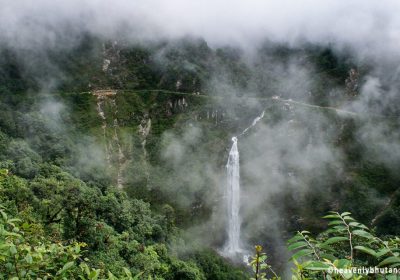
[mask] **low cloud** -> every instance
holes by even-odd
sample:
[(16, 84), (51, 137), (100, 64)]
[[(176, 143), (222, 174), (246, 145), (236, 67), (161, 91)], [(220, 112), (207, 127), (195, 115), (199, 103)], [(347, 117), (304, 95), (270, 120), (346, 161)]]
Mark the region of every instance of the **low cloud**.
[(267, 39), (292, 45), (307, 43), (330, 45), (340, 48), (351, 47), (360, 55), (388, 58), (394, 56), (398, 59), (397, 49), (400, 38), (400, 20), (398, 16), (400, 9), (400, 3), (394, 0), (370, 1), (355, 0), (351, 1), (326, 1), (308, 0), (296, 2), (290, 1), (271, 1), (253, 0), (244, 2), (239, 0), (196, 1), (173, 0), (169, 1), (151, 0), (138, 0), (134, 1), (122, 0), (111, 2), (103, 0), (90, 0), (82, 2), (77, 0), (63, 1), (39, 0), (34, 2), (18, 1), (3, 3), (0, 13), (0, 41), (16, 48), (30, 48), (47, 46), (69, 47), (81, 35), (86, 32), (107, 38), (113, 38), (123, 35), (127, 38), (135, 40), (152, 40), (176, 38), (189, 35), (203, 38), (208, 42), (215, 45), (237, 45), (247, 48), (252, 48)]

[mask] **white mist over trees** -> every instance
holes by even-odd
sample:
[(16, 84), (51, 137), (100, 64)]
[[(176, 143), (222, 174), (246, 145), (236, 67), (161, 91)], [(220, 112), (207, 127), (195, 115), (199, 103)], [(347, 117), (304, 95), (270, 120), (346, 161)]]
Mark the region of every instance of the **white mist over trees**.
[[(398, 50), (400, 39), (400, 2), (392, 0), (374, 1), (272, 1), (252, 0), (248, 1), (120, 0), (57, 1), (41, 0), (32, 2), (3, 0), (0, 12), (0, 168), (10, 169), (12, 173), (3, 172), (5, 180), (22, 180), (20, 195), (27, 191), (33, 199), (12, 201), (13, 192), (3, 199), (18, 211), (26, 205), (36, 210), (48, 233), (53, 230), (67, 241), (76, 237), (88, 242), (96, 265), (114, 258), (119, 261), (118, 267), (129, 265), (133, 271), (172, 279), (181, 273), (203, 280), (208, 262), (218, 263), (218, 257), (192, 255), (199, 248), (225, 249), (230, 254), (251, 249), (254, 244), (264, 244), (281, 271), (285, 269), (287, 252), (283, 244), (293, 231), (306, 226), (319, 233), (327, 225), (315, 218), (329, 210), (350, 212), (366, 225), (376, 224), (376, 231), (385, 234), (397, 234), (399, 166), (400, 162), (399, 104), (400, 100), (400, 56)], [(82, 208), (68, 205), (65, 179), (76, 175), (77, 198), (84, 197)], [(98, 89), (112, 92), (112, 98), (101, 99), (92, 94)], [(113, 247), (112, 258), (107, 252), (113, 242), (123, 245)], [(187, 263), (169, 256), (173, 254), (191, 261)], [(115, 181), (123, 190), (114, 191)], [(220, 263), (217, 268), (230, 269)]]

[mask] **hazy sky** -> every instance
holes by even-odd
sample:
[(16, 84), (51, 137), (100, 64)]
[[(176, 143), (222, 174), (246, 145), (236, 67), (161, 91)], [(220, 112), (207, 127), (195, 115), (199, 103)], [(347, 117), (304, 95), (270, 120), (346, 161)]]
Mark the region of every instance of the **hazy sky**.
[(281, 0), (277, 1), (267, 0), (205, 0), (201, 1), (175, 0), (164, 1), (160, 0), (67, 0), (56, 0), (16, 1), (0, 0), (0, 40), (10, 43), (14, 46), (31, 47), (35, 45), (50, 45), (60, 42), (55, 39), (60, 35), (67, 42), (73, 42), (72, 38), (81, 31), (88, 31), (98, 35), (111, 36), (123, 30), (127, 36), (135, 39), (140, 38), (152, 39), (166, 37), (177, 37), (188, 35), (204, 37), (210, 44), (239, 44), (243, 46), (254, 46), (266, 38), (276, 41), (294, 43), (301, 41), (317, 43), (333, 43), (340, 47), (344, 45), (350, 45), (356, 48), (360, 53), (377, 56), (396, 53), (400, 40), (400, 1), (394, 0), (369, 1), (361, 0), (346, 1), (328, 0), (309, 0), (297, 1)]

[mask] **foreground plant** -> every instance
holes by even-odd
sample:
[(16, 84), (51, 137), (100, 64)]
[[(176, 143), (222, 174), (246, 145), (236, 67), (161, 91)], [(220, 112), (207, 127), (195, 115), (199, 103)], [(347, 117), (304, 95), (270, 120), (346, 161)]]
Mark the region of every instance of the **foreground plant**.
[(256, 244), (255, 249), (256, 253), (254, 257), (253, 255), (249, 264), (253, 267), (254, 277), (250, 279), (253, 280), (267, 280), (266, 276), (268, 271), (273, 274), (273, 278), (270, 278), (275, 280), (280, 279), (269, 264), (267, 262), (267, 256), (266, 254), (262, 252), (262, 246)]
[[(384, 240), (374, 235), (368, 227), (356, 221), (349, 212), (340, 213), (336, 212), (331, 212), (322, 218), (329, 219), (328, 228), (314, 239), (309, 231), (300, 231), (292, 238), (287, 242), (288, 246), (288, 250), (294, 252), (290, 260), (294, 263), (292, 278), (293, 280), (302, 279), (355, 279), (398, 279), (400, 270), (400, 237), (395, 237)], [(262, 248), (256, 245), (256, 254), (253, 258), (252, 265), (255, 270), (255, 280), (266, 279), (266, 271), (272, 269), (264, 262), (267, 256), (261, 252)], [(278, 279), (275, 273), (272, 279)]]
[(43, 239), (41, 240), (34, 236), (34, 226), (17, 218), (10, 218), (6, 212), (4, 207), (0, 205), (0, 278), (16, 280), (21, 279), (71, 279), (94, 280), (101, 279), (116, 280), (120, 279), (129, 280), (139, 279), (140, 275), (133, 277), (129, 269), (125, 269), (118, 278), (109, 272), (106, 275), (103, 270), (90, 268), (81, 257), (81, 249), (87, 245), (83, 243), (74, 243), (70, 245), (64, 245), (61, 243), (52, 243)]

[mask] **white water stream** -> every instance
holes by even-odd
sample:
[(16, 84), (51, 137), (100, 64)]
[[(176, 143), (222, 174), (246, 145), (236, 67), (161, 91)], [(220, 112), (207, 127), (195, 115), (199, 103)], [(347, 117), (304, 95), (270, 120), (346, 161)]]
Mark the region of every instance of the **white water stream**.
[(226, 254), (232, 255), (236, 253), (241, 251), (239, 243), (240, 241), (240, 219), (239, 215), (240, 205), (240, 174), (239, 153), (237, 143), (237, 137), (232, 137), (233, 144), (229, 154), (227, 165), (227, 192), (228, 220), (228, 241), (225, 250)]
[[(240, 228), (241, 224), (240, 213), (240, 166), (238, 144), (238, 140), (237, 136), (232, 138), (233, 143), (230, 151), (226, 167), (227, 167), (227, 179), (226, 192), (228, 223), (228, 239), (224, 249), (224, 254), (229, 256), (233, 256), (239, 253), (243, 252), (240, 245)], [(264, 110), (259, 117), (254, 119), (251, 125), (244, 130), (239, 136), (241, 136), (247, 132), (251, 128), (255, 126), (259, 120), (261, 120), (264, 116)]]

